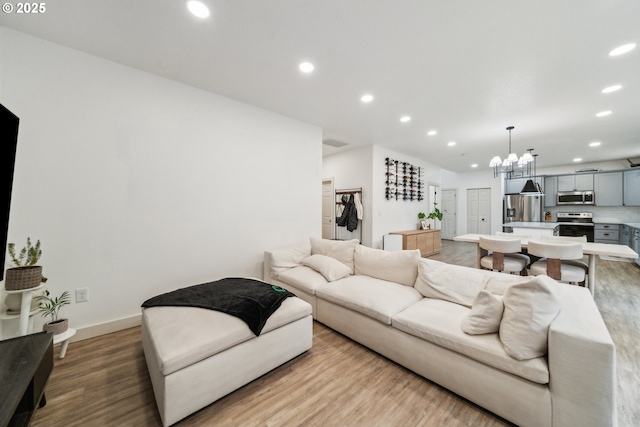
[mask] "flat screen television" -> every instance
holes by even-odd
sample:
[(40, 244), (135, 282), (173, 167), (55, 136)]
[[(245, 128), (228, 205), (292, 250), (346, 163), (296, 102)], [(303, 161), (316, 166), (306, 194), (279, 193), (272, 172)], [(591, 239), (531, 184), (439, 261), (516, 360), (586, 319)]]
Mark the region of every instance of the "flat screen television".
[(0, 280), (4, 280), (4, 271), (8, 232), (8, 227), (11, 198), (17, 143), (19, 121), (18, 117), (0, 103), (0, 246)]

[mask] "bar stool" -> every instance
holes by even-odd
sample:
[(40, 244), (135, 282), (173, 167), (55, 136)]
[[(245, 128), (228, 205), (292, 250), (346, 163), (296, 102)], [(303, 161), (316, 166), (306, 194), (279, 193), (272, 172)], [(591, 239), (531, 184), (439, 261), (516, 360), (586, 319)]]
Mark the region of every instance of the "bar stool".
[(511, 239), (483, 236), (479, 236), (479, 245), (481, 249), (493, 252), (492, 253), (482, 257), (480, 262), (481, 268), (497, 271), (510, 273), (518, 273), (523, 276), (527, 276), (527, 266), (530, 261), (529, 256), (518, 253), (521, 249), (521, 241), (518, 239)]
[(552, 278), (559, 281), (585, 286), (586, 275), (583, 268), (574, 265), (562, 264), (561, 261), (568, 260), (579, 260), (583, 258), (583, 252), (581, 243), (570, 243), (566, 241), (554, 243), (530, 240), (528, 241), (528, 252), (533, 255), (544, 258), (533, 263), (530, 267), (530, 273), (533, 275), (547, 275)]
[[(542, 235), (540, 241), (557, 242), (587, 242), (587, 237), (583, 235), (584, 236), (546, 236)], [(571, 265), (576, 266), (582, 268), (585, 272), (585, 284), (588, 288), (588, 280), (589, 282), (588, 273), (589, 268), (587, 262), (585, 262), (583, 256), (583, 259), (575, 260), (562, 260), (561, 264)]]

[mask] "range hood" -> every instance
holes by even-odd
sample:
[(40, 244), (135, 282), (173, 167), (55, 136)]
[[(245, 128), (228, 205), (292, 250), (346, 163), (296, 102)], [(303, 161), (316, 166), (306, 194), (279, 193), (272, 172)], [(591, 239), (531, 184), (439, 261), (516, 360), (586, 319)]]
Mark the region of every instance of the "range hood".
[(535, 182), (531, 179), (530, 179), (528, 180), (527, 180), (524, 186), (521, 191), (521, 194), (543, 194), (543, 193), (539, 184), (539, 183)]

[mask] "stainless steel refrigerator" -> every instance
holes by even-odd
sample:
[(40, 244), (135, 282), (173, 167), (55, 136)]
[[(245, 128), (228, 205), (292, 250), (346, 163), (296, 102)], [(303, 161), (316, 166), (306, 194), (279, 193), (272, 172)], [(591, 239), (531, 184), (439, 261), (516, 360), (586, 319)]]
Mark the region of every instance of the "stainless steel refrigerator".
[(540, 193), (535, 193), (533, 194), (506, 194), (504, 197), (503, 223), (514, 222), (540, 222), (544, 220), (544, 194)]

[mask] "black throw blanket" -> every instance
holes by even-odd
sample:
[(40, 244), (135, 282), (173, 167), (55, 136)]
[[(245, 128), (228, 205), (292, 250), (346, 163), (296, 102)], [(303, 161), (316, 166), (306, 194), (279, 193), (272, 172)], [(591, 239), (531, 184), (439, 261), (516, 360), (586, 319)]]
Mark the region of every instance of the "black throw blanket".
[(239, 318), (245, 322), (254, 334), (258, 336), (269, 318), (280, 306), (286, 298), (295, 295), (282, 288), (254, 279), (242, 278), (226, 278), (216, 281), (180, 289), (151, 298), (143, 303), (141, 307), (174, 306), (182, 306), (195, 307), (219, 311)]

